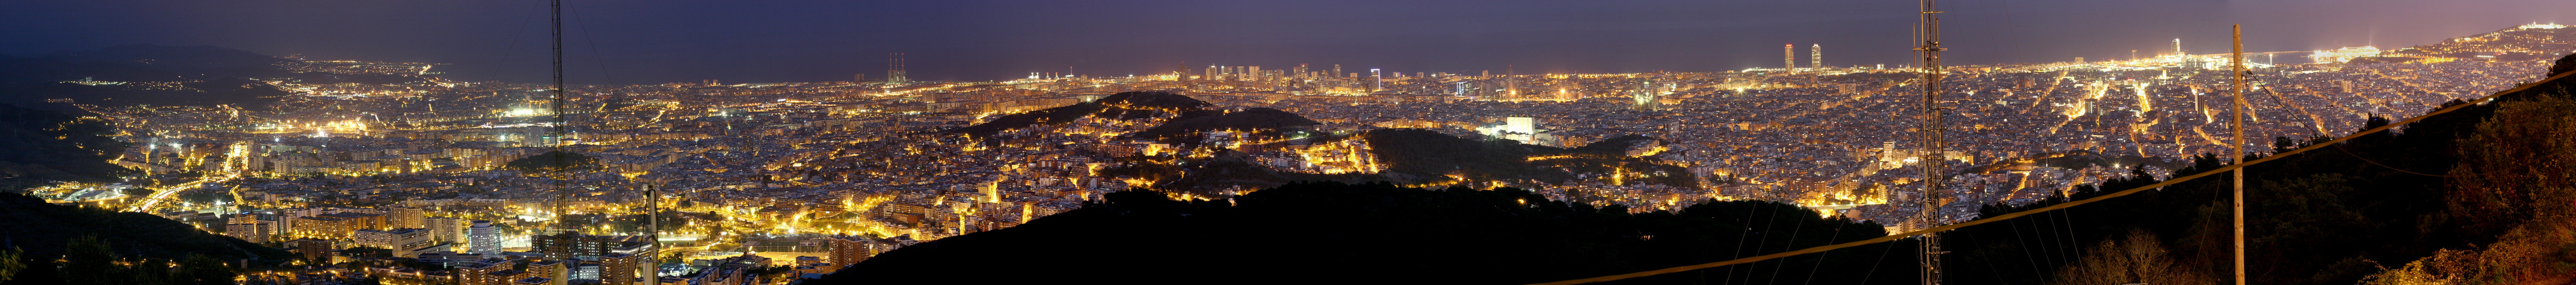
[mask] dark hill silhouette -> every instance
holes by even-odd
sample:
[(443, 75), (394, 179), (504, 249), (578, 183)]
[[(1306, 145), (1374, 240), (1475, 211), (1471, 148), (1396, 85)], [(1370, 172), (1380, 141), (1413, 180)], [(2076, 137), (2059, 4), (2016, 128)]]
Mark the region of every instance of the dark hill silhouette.
[[(1463, 188), (1427, 190), (1379, 184), (1302, 183), (1256, 192), (1229, 201), (1173, 201), (1154, 191), (1113, 192), (1102, 201), (1015, 227), (936, 240), (885, 253), (808, 284), (911, 284), (955, 281), (957, 276), (972, 276), (977, 283), (1166, 284), (1522, 284), (1641, 271), (1884, 236), (1880, 225), (1821, 218), (1813, 212), (1782, 203), (1746, 201), (1704, 203), (1675, 212), (1629, 213), (1627, 209), (1555, 202), (1519, 189), (1474, 190)], [(1896, 249), (1913, 248), (1911, 244), (1896, 243), (1710, 270), (1702, 274), (1676, 274), (1618, 282), (1636, 284), (1734, 281), (1745, 284), (1913, 284), (1912, 260)]]
[[(98, 68), (86, 70), (79, 69), (63, 70), (46, 77), (13, 79), (58, 81), (73, 80), (93, 76), (103, 81), (166, 81), (187, 78), (199, 79), (229, 77), (284, 77), (291, 74), (280, 70), (275, 65), (293, 61), (245, 51), (209, 46), (164, 46), (148, 44), (129, 44), (109, 47), (97, 50), (59, 51), (36, 59), (51, 64), (62, 64), (71, 67)], [(93, 71), (97, 74), (72, 73), (79, 71)]]
[(1102, 104), (1118, 108), (1158, 110), (1174, 113), (1184, 113), (1204, 108), (1212, 105), (1203, 101), (1169, 92), (1149, 91), (1124, 92), (1101, 98), (1095, 101)]
[(1251, 132), (1255, 138), (1264, 139), (1281, 137), (1289, 132), (1305, 130), (1320, 123), (1297, 114), (1270, 108), (1250, 108), (1245, 110), (1229, 112), (1220, 112), (1203, 110), (1195, 113), (1215, 112), (1215, 115), (1197, 114), (1185, 115), (1188, 119), (1175, 120), (1129, 135), (1133, 137), (1156, 139), (1168, 143), (1196, 143), (1200, 135), (1208, 131), (1227, 130), (1246, 132)]
[[(1653, 175), (1625, 179), (1627, 184), (1655, 184), (1687, 188), (1697, 188), (1696, 176), (1685, 168), (1666, 164), (1658, 159), (1625, 156), (1624, 149), (1632, 144), (1651, 139), (1641, 136), (1624, 137), (1597, 143), (1600, 147), (1570, 149), (1523, 144), (1516, 141), (1496, 139), (1481, 140), (1461, 138), (1423, 129), (1380, 129), (1365, 133), (1371, 152), (1387, 166), (1386, 171), (1438, 180), (1452, 174), (1479, 181), (1516, 181), (1551, 184), (1573, 181), (1580, 174), (1609, 175), (1617, 173), (1636, 175), (1643, 173), (1660, 173)], [(1435, 182), (1431, 181), (1398, 181), (1408, 183)]]
[(180, 84), (187, 89), (173, 89), (115, 85), (86, 85), (70, 83), (0, 83), (0, 103), (27, 105), (51, 110), (72, 111), (77, 109), (52, 107), (42, 101), (48, 99), (74, 99), (75, 103), (108, 106), (143, 105), (174, 105), (207, 106), (222, 104), (235, 104), (241, 106), (262, 106), (275, 103), (281, 95), (286, 97), (289, 93), (263, 82), (234, 77), (224, 77)]
[(1624, 135), (1594, 142), (1580, 147), (1568, 149), (1569, 152), (1576, 153), (1604, 155), (1624, 155), (1629, 148), (1658, 141), (1654, 138), (1641, 135)]
[(0, 169), (0, 193), (52, 184), (56, 181), (100, 182), (114, 181), (117, 177), (133, 172), (129, 169), (107, 162), (116, 155), (115, 150), (125, 149), (128, 144), (107, 136), (114, 133), (112, 123), (101, 119), (81, 118), (59, 112), (21, 108), (7, 104), (0, 104), (0, 151)]
[(28, 256), (62, 256), (64, 244), (77, 237), (94, 236), (114, 246), (121, 256), (139, 256), (164, 259), (181, 259), (193, 253), (227, 261), (251, 260), (282, 261), (291, 259), (292, 255), (280, 249), (270, 248), (234, 238), (205, 232), (187, 224), (148, 214), (51, 204), (41, 199), (16, 193), (0, 192), (0, 218), (0, 234), (7, 236), (7, 242), (25, 250)]
[(1050, 125), (1067, 123), (1086, 117), (1096, 117), (1109, 119), (1130, 120), (1192, 113), (1210, 105), (1205, 102), (1184, 96), (1166, 92), (1121, 92), (1094, 101), (1003, 116), (982, 124), (941, 131), (938, 133), (959, 134), (968, 134), (978, 137), (989, 137), (1003, 131), (1025, 128), (1042, 124)]

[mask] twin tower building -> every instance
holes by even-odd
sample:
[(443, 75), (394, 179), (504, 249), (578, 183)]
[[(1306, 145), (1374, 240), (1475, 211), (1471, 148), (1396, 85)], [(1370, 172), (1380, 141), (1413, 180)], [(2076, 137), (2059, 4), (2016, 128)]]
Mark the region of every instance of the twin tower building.
[[(1797, 57), (1796, 52), (1793, 44), (1784, 45), (1784, 70), (1790, 72), (1798, 72)], [(1811, 47), (1810, 57), (1811, 61), (1809, 68), (1823, 68), (1821, 44), (1813, 44)]]

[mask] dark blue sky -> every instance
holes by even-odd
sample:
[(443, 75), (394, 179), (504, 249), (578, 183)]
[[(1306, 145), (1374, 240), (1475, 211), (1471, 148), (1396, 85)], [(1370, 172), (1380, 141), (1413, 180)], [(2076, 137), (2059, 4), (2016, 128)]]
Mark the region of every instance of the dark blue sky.
[[(1503, 72), (1504, 65), (1517, 65), (1522, 73), (1573, 72), (1711, 71), (1777, 66), (1781, 44), (1807, 45), (1825, 44), (1828, 65), (1908, 64), (1913, 0), (1695, 1), (1005, 1), (572, 1), (567, 4), (567, 49), (572, 83), (751, 82), (847, 80), (853, 72), (882, 78), (885, 53), (909, 52), (915, 80), (989, 80), (1074, 69), (1076, 73), (1112, 76), (1170, 71), (1175, 65), (1257, 65), (1281, 70), (1302, 63), (1413, 72)], [(275, 55), (301, 54), (313, 59), (440, 62), (453, 79), (540, 82), (545, 79), (545, 1), (240, 0), (236, 1), (15, 0), (0, 4), (0, 54), (27, 56), (68, 49), (93, 49), (117, 44), (212, 45)], [(2246, 24), (2249, 51), (2305, 50), (2376, 43), (2383, 47), (2415, 45), (2533, 22), (2576, 23), (2576, 0), (2294, 0), (2202, 1), (1958, 0), (1945, 2), (1952, 64), (2055, 61), (2127, 57), (2129, 49), (2150, 55), (2180, 37), (2195, 54), (2225, 51), (2227, 24)]]

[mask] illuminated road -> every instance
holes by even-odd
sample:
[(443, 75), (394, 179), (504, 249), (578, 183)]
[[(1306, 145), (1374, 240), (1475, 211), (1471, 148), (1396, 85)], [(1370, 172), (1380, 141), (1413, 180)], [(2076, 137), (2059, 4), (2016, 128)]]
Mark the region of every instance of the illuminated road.
[(139, 212), (151, 209), (161, 201), (168, 199), (171, 196), (184, 190), (214, 183), (222, 183), (240, 176), (237, 174), (228, 174), (221, 176), (210, 176), (199, 180), (158, 189), (139, 204), (131, 207), (126, 210), (132, 212)]

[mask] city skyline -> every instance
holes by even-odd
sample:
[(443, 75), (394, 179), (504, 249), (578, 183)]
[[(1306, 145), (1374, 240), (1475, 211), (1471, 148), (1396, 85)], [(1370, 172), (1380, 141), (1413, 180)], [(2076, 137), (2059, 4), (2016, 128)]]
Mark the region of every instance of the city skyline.
[[(1333, 2), (1291, 7), (1225, 2), (1094, 4), (1053, 3), (727, 4), (669, 2), (609, 5), (567, 3), (568, 76), (573, 84), (642, 84), (712, 80), (731, 82), (830, 81), (864, 74), (883, 79), (883, 53), (909, 53), (917, 63), (910, 77), (916, 80), (967, 81), (1006, 79), (1030, 72), (1061, 72), (1069, 65), (1085, 76), (1116, 76), (1168, 72), (1171, 65), (1284, 66), (1306, 63), (1424, 72), (1462, 73), (1516, 66), (1524, 73), (1701, 72), (1766, 67), (1768, 44), (1835, 45), (1834, 66), (1909, 64), (1904, 6), (1854, 3), (1622, 3), (1603, 6), (1512, 2), (1443, 2), (1379, 5)], [(274, 55), (301, 54), (313, 59), (445, 63), (446, 76), (460, 80), (526, 82), (544, 79), (543, 23), (543, 6), (508, 2), (224, 5), (177, 3), (110, 8), (89, 2), (18, 2), (1, 14), (23, 28), (0, 32), (0, 38), (43, 38), (0, 46), (0, 54), (27, 56), (132, 43), (223, 46)], [(2250, 51), (2285, 51), (2422, 42), (2514, 24), (2576, 21), (2575, 4), (2552, 1), (2491, 1), (2435, 4), (2400, 1), (2310, 1), (2238, 3), (1958, 1), (1948, 46), (1983, 52), (1953, 55), (1954, 64), (2001, 64), (2125, 58), (2128, 50), (2161, 50), (2169, 39), (2181, 38), (2190, 50), (2222, 50), (2227, 23), (2245, 23)], [(668, 17), (709, 17), (720, 20), (677, 25), (647, 20)], [(763, 9), (774, 12), (755, 19), (711, 13)], [(2126, 12), (2107, 15), (2087, 14), (2101, 9)], [(89, 13), (25, 13), (64, 10)]]
[[(34, 29), (1, 30), (0, 61), (0, 135), (0, 230), (22, 247), (0, 250), (29, 269), (0, 268), (0, 284), (736, 285), (942, 283), (1314, 283), (1573, 284), (1615, 281), (1642, 284), (2452, 284), (2441, 280), (2576, 281), (2576, 217), (2576, 170), (2553, 166), (2576, 162), (2576, 44), (2576, 3), (2277, 0), (2268, 2), (1805, 1), (1792, 3), (1613, 2), (1150, 2), (722, 3), (469, 0), (449, 3), (0, 3), (0, 24), (39, 22)], [(2233, 42), (2207, 37), (2237, 23), (2249, 30)]]

